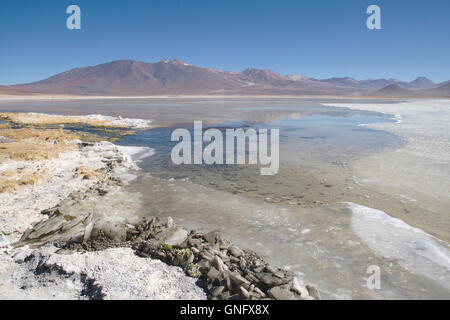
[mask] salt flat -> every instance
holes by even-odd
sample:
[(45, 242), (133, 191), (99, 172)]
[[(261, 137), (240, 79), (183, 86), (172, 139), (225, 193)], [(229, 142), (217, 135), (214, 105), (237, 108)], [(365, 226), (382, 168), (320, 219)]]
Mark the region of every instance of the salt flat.
[(374, 189), (381, 193), (396, 197), (401, 202), (408, 202), (418, 207), (420, 213), (402, 212), (389, 212), (389, 214), (400, 218), (412, 225), (418, 226), (441, 239), (449, 241), (450, 237), (450, 217), (448, 213), (450, 202), (450, 100), (420, 100), (397, 103), (357, 104), (348, 103), (344, 104), (325, 104), (329, 106), (346, 107), (356, 110), (375, 111), (393, 115), (393, 122), (376, 123), (364, 125), (373, 129), (388, 131), (397, 135), (404, 139), (405, 143), (401, 148), (394, 150), (390, 149), (355, 160), (352, 165), (359, 183)]

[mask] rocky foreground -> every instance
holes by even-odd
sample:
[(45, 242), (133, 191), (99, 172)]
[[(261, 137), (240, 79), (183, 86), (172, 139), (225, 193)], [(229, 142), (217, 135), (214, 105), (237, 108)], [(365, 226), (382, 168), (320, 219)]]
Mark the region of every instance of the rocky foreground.
[[(171, 218), (144, 217), (126, 213), (124, 208), (109, 209), (105, 206), (82, 206), (88, 202), (108, 202), (120, 196), (122, 185), (136, 176), (132, 173), (138, 169), (131, 156), (110, 142), (83, 143), (65, 132), (48, 130), (15, 129), (7, 128), (2, 131), (9, 136), (0, 142), (4, 145), (10, 144), (0, 161), (0, 176), (9, 187), (0, 191), (0, 299), (255, 299), (320, 299), (316, 288), (305, 284), (291, 272), (270, 266), (262, 257), (250, 250), (242, 250), (216, 232), (204, 233), (186, 230), (176, 225)], [(21, 147), (33, 145), (32, 158), (23, 157)], [(132, 150), (133, 154), (147, 150)]]

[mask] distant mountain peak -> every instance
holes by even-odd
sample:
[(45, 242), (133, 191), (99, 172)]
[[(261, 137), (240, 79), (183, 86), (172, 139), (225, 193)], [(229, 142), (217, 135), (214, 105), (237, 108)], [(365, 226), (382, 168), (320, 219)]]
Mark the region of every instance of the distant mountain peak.
[(370, 94), (380, 96), (397, 96), (399, 97), (404, 96), (408, 96), (413, 92), (397, 84), (392, 83), (378, 90), (374, 91)]
[(435, 84), (434, 82), (427, 78), (423, 76), (420, 76), (418, 77), (411, 82), (411, 83), (422, 82), (428, 83)]
[(186, 66), (190, 66), (191, 65), (181, 60), (176, 59), (170, 60), (171, 59), (166, 59), (159, 62), (160, 63), (176, 65)]
[(263, 69), (248, 68), (241, 72), (241, 76), (242, 75), (252, 80), (259, 81), (285, 81), (290, 80), (288, 77), (281, 75), (270, 70), (264, 69)]
[(291, 74), (286, 76), (288, 77), (288, 78), (293, 81), (306, 81), (310, 80), (310, 78), (297, 74)]
[(264, 69), (248, 68), (241, 72), (237, 73), (192, 65), (177, 59), (167, 59), (154, 63), (143, 62), (129, 59), (130, 60), (118, 60), (81, 68), (74, 68), (39, 81), (2, 88), (2, 91), (16, 90), (29, 92), (59, 94), (128, 96), (194, 94), (284, 94), (289, 95), (293, 94), (318, 95), (322, 94), (353, 95), (360, 95), (379, 91), (377, 95), (396, 95), (401, 96), (422, 94), (423, 89), (434, 89), (426, 94), (434, 94), (447, 95), (448, 90), (447, 81), (437, 85), (422, 75), (410, 82), (404, 82), (394, 79), (356, 80), (351, 77), (336, 77), (320, 80), (305, 77), (301, 75), (282, 75), (270, 70)]

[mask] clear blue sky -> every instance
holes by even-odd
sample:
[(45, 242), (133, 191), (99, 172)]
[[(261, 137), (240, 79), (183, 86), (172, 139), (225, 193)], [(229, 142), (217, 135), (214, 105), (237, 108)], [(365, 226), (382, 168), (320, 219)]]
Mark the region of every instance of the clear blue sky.
[[(119, 59), (132, 59), (149, 62), (176, 58), (195, 65), (239, 72), (248, 67), (269, 69), (284, 74), (301, 74), (309, 77), (322, 78), (334, 76), (351, 76), (357, 79), (391, 77), (409, 81), (421, 74), (437, 82), (450, 79), (450, 0), (389, 0), (385, 1), (373, 0), (270, 0), (135, 0), (123, 1), (99, 0), (0, 0), (0, 85), (36, 81), (71, 68), (92, 65)], [(66, 30), (66, 7), (71, 4), (80, 5), (82, 13), (82, 30)], [(366, 9), (371, 3), (381, 6), (382, 30), (367, 30), (366, 25)]]

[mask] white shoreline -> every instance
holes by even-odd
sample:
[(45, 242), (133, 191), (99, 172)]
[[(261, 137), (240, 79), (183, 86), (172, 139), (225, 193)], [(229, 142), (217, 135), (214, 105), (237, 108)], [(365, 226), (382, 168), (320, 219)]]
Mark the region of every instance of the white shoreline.
[[(64, 254), (55, 253), (56, 248), (52, 246), (45, 246), (32, 250), (27, 246), (14, 248), (12, 244), (18, 241), (25, 230), (37, 222), (46, 220), (48, 216), (41, 214), (41, 211), (58, 205), (74, 192), (80, 192), (84, 194), (98, 182), (97, 178), (85, 179), (75, 174), (76, 167), (84, 166), (97, 170), (105, 169), (112, 160), (115, 164), (110, 174), (119, 178), (126, 183), (137, 177), (133, 172), (139, 169), (136, 162), (153, 154), (155, 150), (145, 147), (130, 147), (118, 146), (105, 141), (78, 150), (61, 153), (58, 158), (35, 161), (21, 161), (7, 160), (0, 165), (0, 171), (11, 170), (48, 171), (50, 175), (36, 184), (23, 186), (11, 193), (0, 193), (0, 299), (84, 299), (83, 289), (87, 288), (82, 275), (86, 275), (100, 287), (105, 299), (206, 299), (206, 294), (195, 283), (196, 279), (186, 276), (180, 268), (168, 266), (158, 260), (137, 257), (130, 248), (115, 248), (83, 254), (78, 253)], [(127, 221), (127, 217), (119, 217), (117, 213), (126, 210), (129, 203), (118, 198), (120, 186), (111, 186), (109, 192), (100, 200), (81, 200), (89, 202), (85, 209), (90, 210), (92, 203), (99, 212), (92, 225), (99, 223), (99, 228), (119, 222)], [(42, 276), (36, 275), (35, 270), (40, 262), (61, 271)], [(115, 202), (110, 204), (111, 208), (106, 204), (95, 205), (95, 201), (109, 201), (111, 197)], [(93, 228), (90, 224), (86, 228), (85, 233)], [(77, 214), (87, 214), (82, 210)], [(132, 203), (137, 199), (129, 199)], [(71, 280), (67, 280), (68, 273)]]

